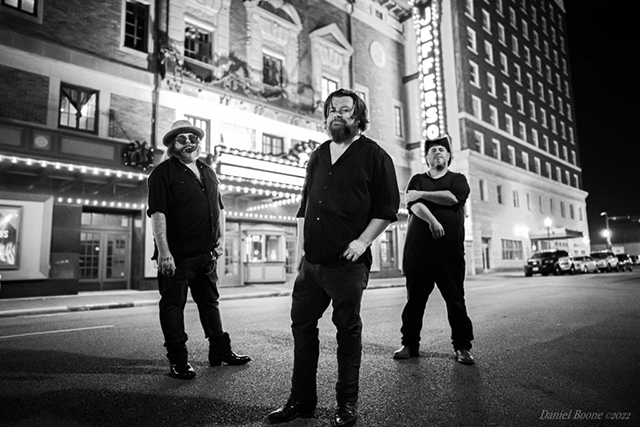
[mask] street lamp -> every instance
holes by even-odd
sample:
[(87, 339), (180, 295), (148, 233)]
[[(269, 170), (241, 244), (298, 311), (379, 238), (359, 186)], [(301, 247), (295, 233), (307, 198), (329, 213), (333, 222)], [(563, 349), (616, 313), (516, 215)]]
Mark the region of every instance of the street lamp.
[(607, 212), (605, 211), (606, 212), (601, 212), (600, 216), (604, 216), (605, 218), (605, 229), (603, 233), (603, 235), (606, 239), (607, 243), (607, 249), (611, 251), (611, 233), (609, 227), (609, 221)]
[(547, 229), (548, 242), (548, 246), (549, 250), (551, 247), (550, 240), (550, 227), (552, 224), (552, 220), (548, 217), (546, 217), (544, 221), (544, 224)]

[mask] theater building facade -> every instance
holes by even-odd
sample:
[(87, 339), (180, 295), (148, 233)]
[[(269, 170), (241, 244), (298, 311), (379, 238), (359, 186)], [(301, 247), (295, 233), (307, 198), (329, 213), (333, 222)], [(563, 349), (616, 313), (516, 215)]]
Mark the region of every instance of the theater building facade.
[[(420, 135), (418, 94), (409, 94), (405, 48), (414, 31), (407, 3), (350, 2), (338, 0), (299, 2), (276, 0), (139, 0), (40, 0), (33, 2), (3, 2), (0, 6), (0, 89), (0, 220), (3, 228), (0, 267), (0, 297), (69, 294), (85, 291), (156, 288), (152, 233), (146, 213), (146, 178), (165, 155), (161, 140), (173, 121), (185, 118), (205, 130), (202, 159), (217, 170), (225, 206), (225, 250), (218, 266), (222, 286), (281, 283), (292, 279), (295, 273), (297, 227), (295, 218), (309, 153), (327, 139), (322, 121), (323, 101), (330, 91), (343, 87), (355, 90), (369, 105), (371, 125), (367, 135), (381, 144), (394, 159), (401, 192), (413, 171), (422, 167), (413, 145)], [(400, 277), (406, 212), (373, 243), (372, 277)]]

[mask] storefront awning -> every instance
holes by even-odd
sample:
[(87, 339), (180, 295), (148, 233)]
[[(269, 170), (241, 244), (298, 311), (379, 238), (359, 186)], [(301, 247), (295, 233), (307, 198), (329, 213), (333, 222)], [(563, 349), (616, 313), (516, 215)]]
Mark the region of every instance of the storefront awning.
[(563, 227), (556, 227), (547, 229), (548, 228), (541, 228), (535, 231), (529, 232), (529, 238), (532, 240), (558, 240), (562, 239), (583, 238), (583, 232), (578, 230), (574, 230)]

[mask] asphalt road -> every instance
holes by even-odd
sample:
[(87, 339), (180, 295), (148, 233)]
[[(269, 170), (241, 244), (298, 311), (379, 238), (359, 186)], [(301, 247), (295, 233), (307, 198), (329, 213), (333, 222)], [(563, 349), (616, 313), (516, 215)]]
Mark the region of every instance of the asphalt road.
[[(363, 303), (364, 339), (359, 426), (545, 426), (640, 425), (640, 327), (640, 270), (635, 272), (468, 281), (467, 292), (468, 309), (475, 326), (475, 366), (463, 366), (453, 361), (444, 304), (436, 290), (428, 304), (423, 333), (422, 358), (396, 362), (390, 357), (399, 344), (400, 314), (406, 297), (402, 288), (367, 290)], [(292, 340), (289, 327), (289, 297), (222, 301), (224, 327), (230, 334), (235, 352), (252, 355), (253, 361), (243, 367), (207, 367), (207, 348), (193, 303), (187, 306), (187, 327), (191, 360), (198, 374), (194, 381), (181, 381), (168, 377), (156, 307), (141, 307), (0, 319), (0, 426), (264, 426), (266, 414), (287, 400), (292, 362)], [(334, 389), (336, 376), (335, 335), (329, 308), (321, 323), (321, 356), (318, 379), (319, 404), (315, 418), (296, 420), (284, 426), (329, 426), (335, 404)]]

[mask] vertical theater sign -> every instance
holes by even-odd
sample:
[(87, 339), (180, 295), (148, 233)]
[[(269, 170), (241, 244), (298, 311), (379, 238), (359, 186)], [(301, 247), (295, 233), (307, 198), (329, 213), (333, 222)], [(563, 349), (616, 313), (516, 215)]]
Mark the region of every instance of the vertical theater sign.
[(417, 52), (419, 64), (420, 92), (422, 124), (422, 139), (431, 140), (446, 135), (443, 87), (441, 49), (439, 27), (441, 13), (439, 1), (435, 0), (415, 0), (412, 6), (413, 20), (417, 38)]

